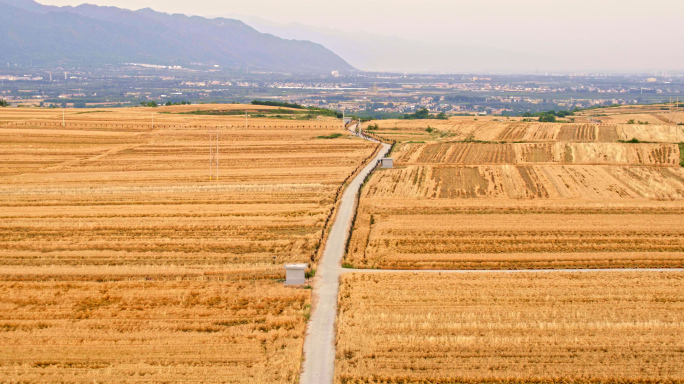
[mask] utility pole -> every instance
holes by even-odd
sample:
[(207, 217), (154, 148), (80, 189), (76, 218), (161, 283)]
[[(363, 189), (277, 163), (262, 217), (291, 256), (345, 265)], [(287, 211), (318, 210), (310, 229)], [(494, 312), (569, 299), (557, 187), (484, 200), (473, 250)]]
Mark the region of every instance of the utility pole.
[(65, 112), (63, 108), (63, 119), (62, 126), (65, 127)]
[(209, 169), (210, 181), (214, 180), (214, 168), (215, 170), (215, 180), (218, 181), (219, 179), (219, 131), (209, 131), (209, 142), (210, 156)]
[(249, 128), (248, 127), (248, 112), (249, 111), (245, 110), (245, 129)]

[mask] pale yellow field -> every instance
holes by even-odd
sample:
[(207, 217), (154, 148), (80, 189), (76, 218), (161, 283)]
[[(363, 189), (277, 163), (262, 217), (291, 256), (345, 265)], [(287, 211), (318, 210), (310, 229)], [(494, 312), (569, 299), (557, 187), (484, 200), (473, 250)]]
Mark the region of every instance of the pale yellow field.
[(679, 383), (684, 381), (684, 293), (684, 273), (582, 273), (516, 274), (349, 274), (342, 277), (337, 334), (336, 383), (616, 383), (637, 383), (650, 382)]
[[(246, 128), (244, 116), (208, 116), (159, 113), (207, 109), (230, 110), (241, 106), (206, 106), (66, 111), (66, 127), (61, 126), (62, 111), (31, 109), (1, 109), (0, 116), (0, 304), (3, 308), (0, 327), (0, 382), (110, 382), (114, 381), (185, 382), (189, 381), (297, 383), (310, 289), (282, 287), (284, 262), (316, 263), (342, 184), (376, 152), (376, 145), (345, 134), (338, 119), (286, 120), (249, 118)], [(209, 180), (209, 131), (220, 131), (220, 180)], [(342, 132), (343, 136), (333, 140), (316, 138)], [(248, 106), (256, 112), (270, 109)]]

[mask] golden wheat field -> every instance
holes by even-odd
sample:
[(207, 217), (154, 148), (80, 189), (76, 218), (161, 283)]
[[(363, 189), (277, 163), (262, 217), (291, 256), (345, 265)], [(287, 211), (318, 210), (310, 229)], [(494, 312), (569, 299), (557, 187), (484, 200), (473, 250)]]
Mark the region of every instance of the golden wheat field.
[[(1, 323), (0, 382), (200, 381), (297, 383), (310, 290), (282, 287), (284, 262), (316, 263), (343, 183), (376, 152), (376, 145), (345, 134), (338, 119), (294, 120), (258, 118), (239, 116), (214, 116), (177, 114), (202, 110), (232, 111), (247, 108), (252, 113), (268, 112), (269, 107), (207, 106), (87, 110), (67, 109), (62, 127), (62, 111), (39, 109), (3, 109), (0, 113), (0, 289)], [(209, 131), (219, 132), (219, 180), (209, 180)], [(338, 139), (321, 139), (333, 133), (343, 133)]]
[(347, 274), (342, 277), (337, 333), (336, 383), (644, 383), (681, 383), (684, 379), (684, 274), (672, 272), (619, 272), (608, 276), (599, 272), (573, 273), (498, 273), (419, 274)]
[[(459, 119), (441, 121), (404, 121), (414, 128), (397, 128), (396, 138), (380, 128), (376, 134), (386, 139), (397, 139), (402, 133), (411, 134), (422, 124), (423, 140), (398, 139), (393, 147), (394, 169), (377, 169), (363, 187), (346, 259), (347, 264), (360, 268), (407, 269), (471, 269), (684, 267), (684, 230), (679, 226), (684, 208), (684, 169), (680, 165), (680, 145), (674, 141), (635, 143), (619, 142), (614, 127), (580, 124), (480, 121)], [(658, 137), (667, 126), (641, 125), (641, 136)], [(469, 125), (474, 131), (462, 132), (455, 136), (445, 135), (449, 126)], [(501, 140), (479, 142), (471, 136)], [(684, 127), (674, 126), (672, 132), (680, 134)], [(427, 124), (438, 130), (426, 131)]]
[(169, 382), (294, 383), (299, 373), (299, 363), (310, 297), (307, 290), (288, 289), (274, 281), (254, 280), (241, 282), (184, 276), (130, 280), (125, 277), (101, 281), (70, 279), (68, 275), (58, 279), (37, 279), (33, 276), (9, 275), (0, 282), (0, 380), (4, 382)]
[[(386, 139), (404, 142), (413, 141), (461, 141), (465, 140), (507, 142), (565, 142), (608, 143), (636, 139), (647, 142), (668, 143), (684, 142), (684, 126), (677, 126), (681, 121), (681, 116), (675, 121), (670, 121), (671, 117), (666, 105), (643, 106), (627, 106), (586, 110), (564, 119), (567, 123), (541, 123), (517, 117), (484, 116), (472, 117), (452, 117), (447, 120), (387, 120), (373, 121), (363, 125), (365, 129), (371, 126), (378, 127), (371, 131)], [(433, 132), (425, 131), (429, 126)], [(629, 125), (631, 119), (634, 123)]]

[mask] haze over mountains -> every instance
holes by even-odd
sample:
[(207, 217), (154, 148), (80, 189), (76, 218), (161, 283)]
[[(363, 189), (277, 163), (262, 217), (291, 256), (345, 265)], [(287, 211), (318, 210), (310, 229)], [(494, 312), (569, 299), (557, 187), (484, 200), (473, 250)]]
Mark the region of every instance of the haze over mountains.
[(494, 48), (482, 45), (469, 45), (447, 44), (436, 41), (413, 41), (398, 37), (372, 33), (342, 31), (331, 28), (318, 27), (297, 23), (284, 24), (271, 22), (257, 17), (241, 15), (233, 15), (229, 17), (241, 20), (261, 32), (288, 39), (306, 40), (321, 44), (338, 54), (357, 69), (371, 71), (447, 73), (462, 72), (480, 73), (487, 72), (531, 72), (529, 62), (534, 61), (537, 69), (557, 67), (557, 60), (551, 56), (519, 49), (508, 49)]
[(288, 40), (259, 32), (241, 21), (223, 18), (208, 19), (200, 17), (161, 13), (148, 9), (133, 11), (112, 7), (103, 7), (85, 4), (75, 7), (59, 7), (42, 5), (31, 0), (0, 0), (0, 37), (0, 61), (39, 65), (60, 65), (64, 64), (93, 65), (117, 64), (129, 62), (183, 66), (198, 62), (209, 65), (218, 65), (224, 68), (295, 72), (328, 72), (334, 70), (344, 71), (355, 69), (334, 53), (321, 45), (305, 41)]

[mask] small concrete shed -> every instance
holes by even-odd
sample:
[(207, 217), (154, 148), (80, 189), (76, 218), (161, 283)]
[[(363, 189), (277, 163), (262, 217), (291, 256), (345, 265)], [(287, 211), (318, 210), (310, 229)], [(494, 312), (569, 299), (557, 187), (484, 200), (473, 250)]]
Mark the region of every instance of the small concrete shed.
[(383, 158), (379, 161), (381, 162), (381, 167), (384, 168), (393, 168), (393, 158)]
[(307, 264), (285, 264), (286, 274), (286, 280), (285, 285), (301, 285), (305, 284), (306, 279), (305, 272), (308, 266)]

